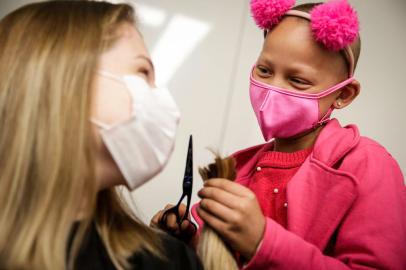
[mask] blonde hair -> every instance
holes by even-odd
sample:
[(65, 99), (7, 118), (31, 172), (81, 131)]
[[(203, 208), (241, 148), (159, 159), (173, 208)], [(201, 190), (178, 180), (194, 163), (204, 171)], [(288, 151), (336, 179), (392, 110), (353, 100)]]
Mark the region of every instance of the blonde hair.
[[(145, 250), (157, 256), (161, 256), (160, 242), (158, 236), (132, 214), (117, 190), (113, 188), (97, 193), (94, 159), (96, 151), (94, 135), (89, 121), (94, 77), (100, 56), (117, 38), (116, 29), (124, 22), (135, 23), (133, 9), (126, 4), (116, 5), (104, 2), (80, 1), (50, 1), (27, 5), (9, 14), (0, 21), (0, 228), (0, 269), (65, 269), (74, 267), (74, 261), (90, 223), (94, 222), (112, 261), (118, 269), (129, 268), (128, 258), (135, 252)], [(68, 244), (72, 228), (79, 211), (84, 208), (87, 218), (78, 227), (69, 250)]]
[[(202, 232), (199, 238), (199, 242), (197, 248), (197, 252), (206, 270), (235, 270), (239, 269), (231, 249), (229, 248), (221, 238), (211, 227), (204, 225)], [(215, 162), (204, 168), (199, 169), (199, 172), (204, 181), (214, 178), (223, 178), (231, 180), (229, 181), (234, 181), (236, 177), (235, 160), (231, 157), (223, 159), (217, 155)]]

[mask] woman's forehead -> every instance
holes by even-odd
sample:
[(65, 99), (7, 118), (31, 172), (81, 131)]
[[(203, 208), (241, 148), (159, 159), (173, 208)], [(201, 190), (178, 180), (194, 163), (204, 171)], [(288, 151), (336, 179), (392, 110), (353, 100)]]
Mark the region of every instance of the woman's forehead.
[(139, 54), (148, 55), (148, 52), (142, 37), (138, 30), (132, 25), (128, 23), (123, 23), (118, 30), (118, 38), (112, 48), (118, 50), (116, 51), (121, 51), (132, 54), (132, 56)]
[(150, 56), (143, 40), (141, 36), (134, 26), (129, 24), (122, 26), (118, 33), (118, 38), (110, 48), (101, 55), (101, 66), (106, 67), (110, 66), (113, 67), (117, 67), (119, 70), (124, 69), (128, 70), (132, 70), (135, 64), (140, 63), (144, 65), (143, 61), (147, 65), (151, 65)]

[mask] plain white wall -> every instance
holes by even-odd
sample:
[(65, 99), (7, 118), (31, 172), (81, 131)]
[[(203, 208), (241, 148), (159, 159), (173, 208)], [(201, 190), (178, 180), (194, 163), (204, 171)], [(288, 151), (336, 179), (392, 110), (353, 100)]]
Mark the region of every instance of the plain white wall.
[[(194, 134), (195, 173), (194, 194), (201, 186), (201, 180), (197, 173), (197, 166), (203, 166), (212, 160), (212, 154), (205, 148), (210, 147), (224, 154), (231, 154), (236, 150), (263, 142), (248, 97), (248, 77), (250, 69), (259, 54), (263, 41), (261, 31), (255, 27), (249, 13), (248, 0), (178, 0), (174, 1), (150, 0), (133, 1), (138, 8), (140, 28), (157, 65), (158, 81), (168, 84), (183, 114), (173, 157), (162, 174), (133, 193), (139, 211), (145, 221), (149, 221), (150, 217), (167, 203), (175, 203), (180, 196), (182, 190), (181, 186), (185, 163), (188, 134)], [(349, 108), (334, 114), (341, 120), (342, 124), (355, 123), (359, 126), (362, 134), (378, 141), (386, 147), (398, 161), (403, 171), (406, 172), (406, 144), (403, 138), (406, 133), (406, 112), (404, 82), (406, 57), (404, 52), (406, 40), (406, 0), (349, 0), (357, 8), (361, 21), (362, 50), (361, 57), (356, 74), (362, 85), (361, 95)], [(0, 16), (23, 4), (33, 1), (0, 0)], [(192, 200), (197, 201), (195, 194)], [(308, 1), (296, 1), (302, 3)]]

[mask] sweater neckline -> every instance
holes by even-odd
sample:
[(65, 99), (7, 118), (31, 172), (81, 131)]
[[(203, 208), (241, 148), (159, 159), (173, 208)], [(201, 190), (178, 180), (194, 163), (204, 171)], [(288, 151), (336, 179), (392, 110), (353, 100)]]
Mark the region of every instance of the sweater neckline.
[(313, 150), (313, 147), (297, 151), (291, 153), (274, 151), (273, 150), (264, 152), (260, 154), (259, 159), (258, 166), (278, 168), (292, 168), (301, 166)]

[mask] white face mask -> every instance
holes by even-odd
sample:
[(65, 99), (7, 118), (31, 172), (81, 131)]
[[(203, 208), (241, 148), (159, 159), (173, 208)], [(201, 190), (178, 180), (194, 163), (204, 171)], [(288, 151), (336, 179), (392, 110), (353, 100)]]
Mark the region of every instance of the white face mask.
[(100, 128), (101, 135), (104, 143), (118, 166), (126, 181), (129, 189), (133, 190), (143, 184), (163, 170), (171, 155), (173, 150), (177, 128), (180, 117), (180, 112), (169, 91), (163, 88), (157, 88), (153, 89), (144, 79), (138, 76), (132, 75), (120, 77), (104, 71), (99, 71), (100, 75), (117, 81), (124, 84), (130, 93), (132, 100), (132, 113), (130, 119), (119, 124), (110, 126), (93, 119), (91, 121)]

